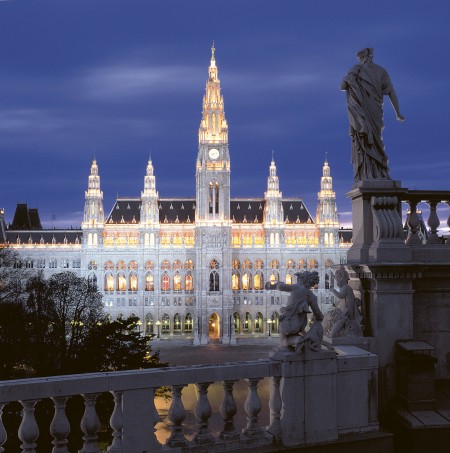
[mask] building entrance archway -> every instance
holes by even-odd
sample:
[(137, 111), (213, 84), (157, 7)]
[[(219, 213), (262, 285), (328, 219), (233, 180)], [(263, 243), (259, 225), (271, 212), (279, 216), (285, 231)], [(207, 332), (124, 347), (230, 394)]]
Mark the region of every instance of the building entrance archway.
[(220, 320), (219, 316), (215, 313), (214, 313), (210, 316), (209, 321), (209, 326), (208, 330), (210, 339), (216, 339), (220, 338)]

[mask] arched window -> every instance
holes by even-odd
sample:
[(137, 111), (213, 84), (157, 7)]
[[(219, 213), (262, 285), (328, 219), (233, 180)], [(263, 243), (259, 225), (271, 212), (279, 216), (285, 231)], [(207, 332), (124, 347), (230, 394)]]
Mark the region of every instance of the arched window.
[(95, 274), (94, 273), (90, 273), (88, 277), (88, 285), (89, 289), (94, 290), (98, 289), (97, 288), (97, 278)]
[(111, 261), (107, 261), (105, 264), (105, 270), (112, 270), (114, 269), (114, 265)]
[(238, 259), (234, 259), (232, 262), (232, 269), (240, 269), (240, 261)]
[(154, 319), (152, 315), (153, 314), (148, 313), (145, 317), (145, 333), (146, 335), (150, 335), (154, 333)]
[(126, 280), (125, 276), (123, 272), (119, 272), (117, 275), (117, 291), (126, 291)]
[(219, 214), (219, 185), (218, 181), (214, 182), (211, 181), (209, 184), (209, 214), (213, 216), (215, 216)]
[(135, 261), (130, 261), (129, 265), (129, 269), (132, 270), (137, 270), (138, 268), (138, 263)]
[(250, 260), (249, 259), (245, 259), (247, 260), (244, 260), (243, 265), (243, 269), (250, 269), (252, 268), (252, 264)]
[(154, 268), (154, 263), (151, 261), (146, 261), (145, 265), (145, 269), (148, 270), (153, 270)]
[(273, 333), (277, 333), (279, 329), (279, 316), (278, 312), (274, 312), (271, 316), (272, 322), (271, 326), (272, 330)]
[(164, 270), (169, 270), (170, 268), (170, 264), (168, 260), (164, 260), (161, 265), (161, 269)]
[(136, 274), (137, 273), (132, 272), (129, 276), (129, 290), (132, 291), (137, 291), (138, 289), (138, 278)]
[(168, 314), (165, 313), (162, 315), (161, 332), (164, 336), (165, 333), (166, 335), (170, 333), (170, 318)]
[(263, 261), (260, 259), (259, 259), (255, 261), (254, 268), (257, 269), (263, 269), (264, 267)]
[(271, 274), (270, 277), (270, 283), (273, 284), (277, 283), (279, 280), (279, 276), (278, 272), (274, 270)]
[(182, 332), (182, 328), (181, 317), (179, 313), (176, 313), (174, 316), (173, 333), (176, 334), (181, 334)]
[(308, 268), (310, 269), (314, 269), (318, 267), (319, 264), (318, 263), (315, 259), (311, 259), (308, 264)]
[(328, 272), (326, 272), (325, 275), (325, 289), (330, 289), (330, 277)]
[(250, 313), (246, 312), (245, 315), (244, 319), (243, 332), (244, 333), (248, 334), (252, 332), (252, 319)]
[(239, 313), (235, 312), (233, 315), (234, 325), (236, 335), (241, 333), (241, 326), (240, 317)]
[(275, 259), (271, 261), (270, 266), (271, 269), (278, 269), (279, 267), (279, 262)]
[(152, 274), (148, 273), (147, 272), (145, 279), (145, 291), (154, 291), (154, 277)]
[(169, 291), (170, 289), (170, 279), (168, 274), (166, 273), (164, 273), (161, 278), (161, 290), (164, 291)]
[[(173, 278), (173, 290), (176, 291), (181, 291), (181, 277), (179, 273), (176, 273), (174, 277)], [(181, 263), (180, 264), (181, 266)]]
[(96, 261), (92, 260), (91, 260), (88, 265), (88, 270), (97, 270), (97, 265)]
[(116, 270), (124, 270), (126, 269), (126, 265), (125, 265), (124, 261), (120, 260), (117, 264), (116, 268), (118, 269)]
[(333, 261), (331, 259), (327, 259), (325, 265), (325, 266), (327, 269), (331, 267), (333, 265)]
[(262, 272), (259, 271), (255, 273), (253, 280), (254, 289), (258, 291), (263, 289), (264, 287), (264, 278)]
[(187, 260), (184, 265), (184, 268), (187, 270), (192, 270), (194, 268), (192, 260)]
[(112, 274), (110, 273), (109, 273), (105, 275), (105, 290), (106, 292), (110, 292), (114, 291), (114, 278)]
[(219, 265), (216, 260), (212, 260), (210, 263), (210, 269), (212, 270), (210, 273), (210, 291), (219, 291), (220, 286), (219, 285), (219, 275), (217, 271), (218, 267), (219, 269)]
[(305, 259), (300, 259), (298, 263), (298, 269), (301, 269), (299, 270), (306, 268), (306, 263)]
[(178, 270), (182, 268), (182, 264), (180, 260), (175, 260), (172, 267), (174, 270)]
[(242, 278), (242, 289), (246, 291), (251, 290), (251, 285), (252, 277), (250, 272), (245, 272)]
[(232, 277), (232, 290), (234, 291), (238, 291), (240, 288), (240, 277), (238, 273), (237, 272), (233, 272)]
[(294, 269), (295, 267), (295, 262), (291, 259), (289, 259), (286, 264), (286, 269)]
[(193, 278), (191, 274), (189, 273), (187, 273), (185, 277), (185, 291), (193, 291), (194, 287), (193, 286)]
[(263, 316), (259, 311), (256, 315), (255, 320), (255, 333), (263, 333)]
[(286, 274), (286, 284), (293, 284), (293, 277), (291, 273), (287, 273), (289, 274)]
[(185, 317), (184, 328), (184, 332), (187, 333), (192, 333), (193, 329), (193, 318), (191, 314), (189, 313), (187, 313)]

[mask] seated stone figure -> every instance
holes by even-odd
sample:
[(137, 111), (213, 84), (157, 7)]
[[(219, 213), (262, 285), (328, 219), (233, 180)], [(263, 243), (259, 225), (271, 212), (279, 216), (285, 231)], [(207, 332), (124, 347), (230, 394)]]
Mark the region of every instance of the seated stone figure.
[(358, 301), (360, 300), (355, 298), (353, 290), (348, 283), (349, 279), (346, 269), (342, 268), (336, 271), (336, 281), (340, 291), (334, 290), (334, 277), (331, 273), (331, 285), (330, 290), (339, 300), (338, 304), (334, 303), (334, 308), (329, 311), (325, 316), (323, 323), (324, 330), (327, 335), (332, 338), (339, 337), (353, 337), (362, 336), (361, 322), (362, 318), (358, 308)]
[[(265, 286), (266, 289), (275, 289), (281, 291), (290, 292), (290, 294), (287, 306), (282, 308), (281, 312), (279, 328), (281, 350), (289, 350), (290, 347), (294, 348), (296, 352), (305, 351), (305, 349), (320, 350), (320, 347), (323, 335), (323, 329), (321, 323), (323, 316), (318, 306), (317, 299), (311, 289), (318, 281), (318, 276), (317, 272), (304, 271), (306, 272), (296, 273), (297, 279), (297, 284), (288, 284), (281, 282), (274, 284), (268, 282)], [(304, 333), (305, 329), (308, 323), (308, 314), (312, 312), (314, 316), (312, 325), (309, 332)]]

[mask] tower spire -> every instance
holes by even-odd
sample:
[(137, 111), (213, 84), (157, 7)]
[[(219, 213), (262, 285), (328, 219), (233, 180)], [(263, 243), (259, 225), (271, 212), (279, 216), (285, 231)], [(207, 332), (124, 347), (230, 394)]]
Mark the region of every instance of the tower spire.
[(103, 198), (103, 193), (100, 188), (100, 177), (98, 173), (98, 167), (96, 159), (94, 158), (91, 165), (90, 174), (88, 178), (88, 189), (85, 193), (85, 204), (84, 213), (83, 228), (102, 228), (104, 223)]
[(277, 225), (283, 222), (283, 220), (282, 193), (279, 189), (279, 180), (277, 174), (277, 170), (274, 158), (274, 151), (272, 151), (272, 158), (269, 170), (269, 176), (267, 182), (267, 190), (264, 195), (266, 201), (265, 208), (265, 224)]
[(155, 224), (159, 223), (158, 197), (158, 193), (156, 190), (156, 179), (154, 175), (154, 169), (151, 158), (151, 154), (150, 153), (146, 169), (146, 174), (144, 178), (144, 189), (141, 193), (141, 202), (140, 223), (146, 225)]
[(218, 144), (228, 142), (228, 125), (225, 117), (223, 96), (221, 95), (220, 82), (218, 75), (218, 69), (216, 65), (215, 52), (216, 51), (214, 42), (211, 48), (211, 56), (210, 65), (208, 69), (208, 79), (206, 85), (206, 90), (203, 101), (202, 117), (199, 130), (199, 144), (205, 143)]

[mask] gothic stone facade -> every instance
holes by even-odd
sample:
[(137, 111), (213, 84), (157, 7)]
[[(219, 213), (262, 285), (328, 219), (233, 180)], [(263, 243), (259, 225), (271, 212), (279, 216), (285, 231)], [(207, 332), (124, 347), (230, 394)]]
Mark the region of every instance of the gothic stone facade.
[(349, 245), (349, 234), (339, 228), (330, 168), (325, 160), (321, 180), (315, 221), (302, 200), (282, 197), (274, 157), (270, 163), (267, 190), (260, 199), (231, 199), (230, 194), (230, 155), (228, 145), (228, 128), (213, 47), (199, 132), (199, 145), (196, 166), (196, 198), (162, 199), (158, 195), (152, 160), (148, 161), (143, 190), (138, 198), (118, 198), (105, 219), (97, 161), (92, 162), (85, 199), (84, 217), (80, 230), (42, 230), (37, 212), (19, 204), (12, 224), (6, 228), (4, 213), (0, 210), (0, 241), (13, 246), (22, 255), (25, 266), (41, 269), (48, 275), (66, 270), (73, 271), (95, 283), (103, 295), (105, 310), (113, 317), (133, 315), (139, 317), (138, 327), (142, 332), (155, 333), (161, 338), (190, 337), (195, 344), (204, 344), (215, 338), (226, 344), (234, 343), (239, 335), (266, 335), (277, 332), (282, 296), (278, 291), (263, 291), (266, 281), (295, 281), (294, 273), (306, 269), (316, 269), (320, 275), (320, 283), (316, 291), (321, 305), (329, 304), (328, 277), (331, 265), (344, 262)]

